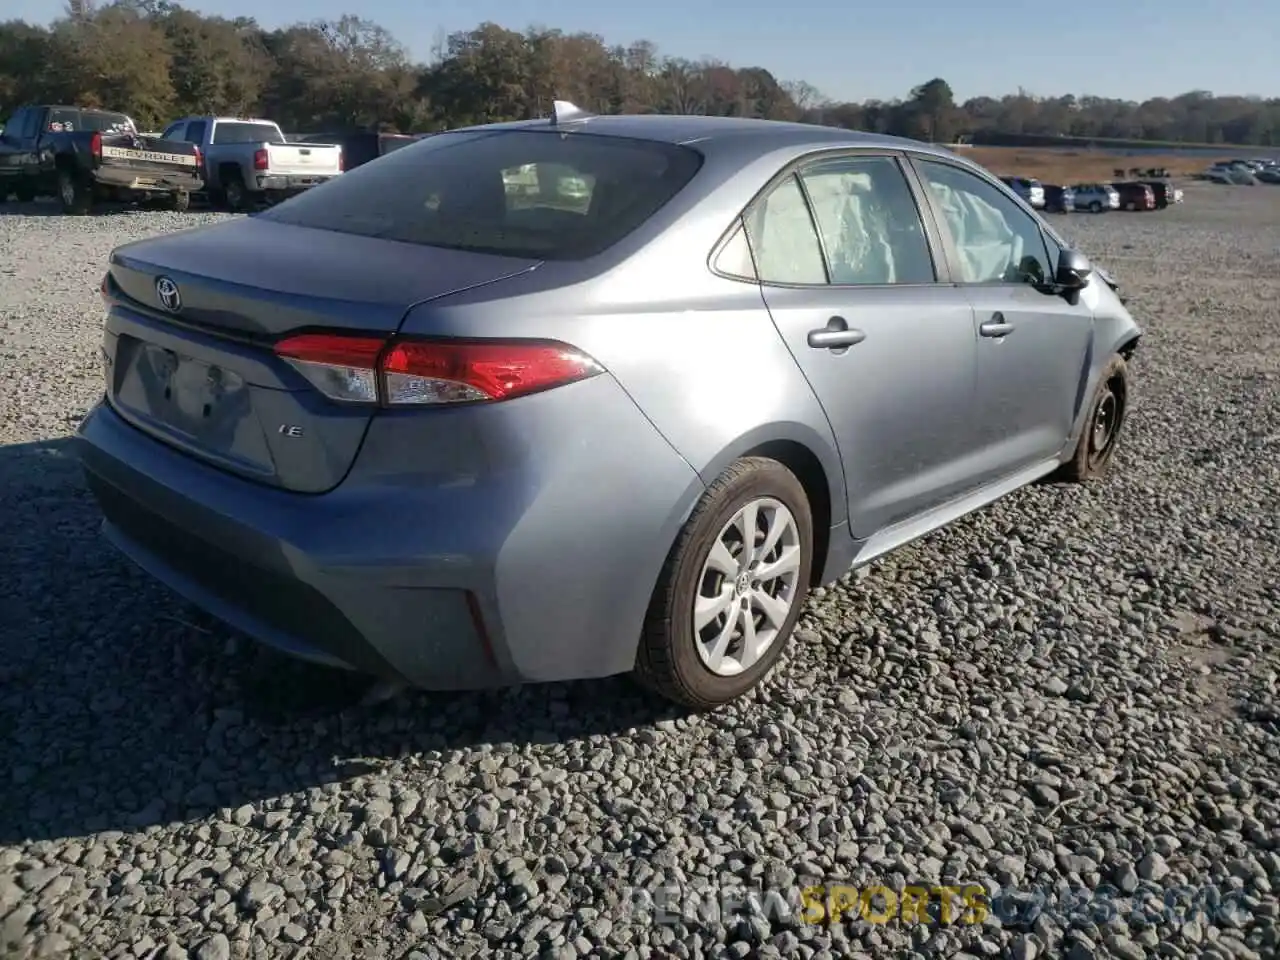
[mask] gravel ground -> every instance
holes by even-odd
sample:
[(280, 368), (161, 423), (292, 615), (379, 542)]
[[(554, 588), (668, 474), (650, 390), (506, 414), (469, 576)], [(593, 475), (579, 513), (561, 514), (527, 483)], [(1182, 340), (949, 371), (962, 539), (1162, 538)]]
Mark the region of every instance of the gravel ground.
[[(241, 639), (155, 585), (103, 544), (66, 437), (99, 393), (97, 284), (109, 249), (123, 241), (220, 219), (216, 214), (124, 213), (72, 220), (33, 205), (0, 212), (0, 955), (164, 958), (526, 956), (852, 956), (1275, 957), (1280, 950), (1280, 714), (1275, 705), (1280, 637), (1280, 272), (1280, 188), (1191, 188), (1183, 208), (1155, 214), (1077, 215), (1055, 221), (1120, 280), (1148, 334), (1135, 369), (1137, 398), (1114, 478), (1089, 488), (1030, 488), (813, 598), (791, 654), (758, 697), (709, 717), (670, 714), (620, 680), (457, 696), (414, 694), (368, 704), (355, 678), (284, 660)], [(798, 886), (822, 880), (855, 884), (977, 883), (1021, 896), (996, 898), (984, 923), (811, 925), (766, 894), (757, 911), (730, 916), (735, 890), (792, 895)], [(683, 908), (684, 921), (655, 914), (640, 889)], [(1032, 891), (1092, 891), (1092, 899), (1051, 896), (1037, 914)], [(1162, 896), (1212, 893), (1202, 911)]]

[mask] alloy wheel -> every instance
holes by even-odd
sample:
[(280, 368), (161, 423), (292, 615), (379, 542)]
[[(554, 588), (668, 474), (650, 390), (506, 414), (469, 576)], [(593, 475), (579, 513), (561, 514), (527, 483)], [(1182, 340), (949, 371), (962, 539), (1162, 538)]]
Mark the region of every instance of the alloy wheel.
[(776, 498), (764, 497), (749, 501), (737, 510), (717, 535), (703, 565), (692, 614), (695, 643), (701, 663), (714, 675), (730, 678), (751, 668), (775, 643), (796, 599), (801, 559), (801, 542), (797, 523), (789, 508)]

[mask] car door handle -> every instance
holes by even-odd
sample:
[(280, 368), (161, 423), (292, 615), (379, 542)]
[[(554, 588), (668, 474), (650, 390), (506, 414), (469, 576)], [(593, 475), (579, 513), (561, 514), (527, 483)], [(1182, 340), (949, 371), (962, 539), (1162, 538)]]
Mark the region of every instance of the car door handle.
[(866, 337), (865, 332), (859, 329), (849, 328), (846, 321), (840, 317), (832, 317), (825, 328), (810, 331), (807, 336), (807, 342), (810, 347), (817, 349), (844, 349), (862, 342)]
[(979, 332), (983, 337), (994, 338), (1004, 337), (1014, 331), (1015, 327), (1012, 323), (1007, 322), (1001, 313), (996, 313), (990, 320), (980, 325)]

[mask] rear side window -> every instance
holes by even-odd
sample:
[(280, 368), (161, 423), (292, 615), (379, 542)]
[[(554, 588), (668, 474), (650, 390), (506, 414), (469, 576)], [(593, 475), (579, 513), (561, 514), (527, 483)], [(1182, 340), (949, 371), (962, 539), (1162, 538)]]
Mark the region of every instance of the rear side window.
[(215, 123), (211, 144), (246, 143), (283, 143), (285, 139), (274, 124), (232, 121)]
[(667, 143), (555, 131), (509, 130), (440, 133), (354, 170), (268, 210), (262, 218), (313, 228), (434, 246), (539, 259), (570, 260), (599, 254), (640, 226), (689, 182), (701, 165), (701, 155), (689, 148)]
[(194, 121), (189, 124), (184, 137), (185, 141), (198, 144), (203, 142), (206, 133), (207, 125), (207, 121)]
[(747, 214), (746, 231), (760, 280), (767, 283), (814, 285), (827, 283), (828, 279), (818, 235), (803, 193), (796, 178), (793, 174), (781, 182)]
[(44, 128), (45, 132), (58, 132), (75, 131), (80, 129), (80, 111), (73, 109), (50, 109), (45, 117)]
[(822, 239), (831, 284), (853, 285), (919, 284), (935, 282), (935, 271), (921, 217), (903, 173), (895, 160), (887, 157), (848, 157), (817, 161), (800, 171)]
[(46, 130), (56, 132), (94, 131), (99, 132), (123, 132), (132, 131), (133, 127), (132, 121), (124, 114), (101, 111), (70, 109), (57, 109), (50, 111), (46, 121)]

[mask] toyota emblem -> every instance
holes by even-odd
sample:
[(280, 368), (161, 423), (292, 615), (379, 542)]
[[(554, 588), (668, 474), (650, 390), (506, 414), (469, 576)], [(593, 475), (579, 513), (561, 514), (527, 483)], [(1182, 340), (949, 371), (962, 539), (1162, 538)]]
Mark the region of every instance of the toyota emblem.
[(155, 286), (156, 292), (161, 304), (166, 310), (175, 313), (180, 310), (182, 305), (179, 290), (175, 282), (167, 277), (159, 277), (156, 281)]

